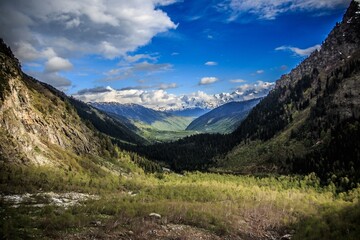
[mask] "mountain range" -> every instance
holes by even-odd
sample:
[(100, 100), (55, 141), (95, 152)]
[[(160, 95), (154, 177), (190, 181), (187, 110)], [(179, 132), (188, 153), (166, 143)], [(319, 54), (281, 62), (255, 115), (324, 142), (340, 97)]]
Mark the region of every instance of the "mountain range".
[(315, 172), (324, 182), (333, 181), (343, 188), (352, 188), (360, 179), (360, 122), (360, 9), (358, 2), (352, 1), (341, 22), (336, 25), (323, 43), (320, 50), (314, 52), (288, 74), (282, 76), (276, 83), (275, 87), (259, 104), (254, 107), (240, 125), (233, 133), (226, 135), (210, 135), (204, 134), (193, 136), (174, 142), (145, 147), (138, 150), (149, 158), (164, 162), (174, 169), (179, 170), (207, 170), (247, 174), (252, 173), (306, 173)]
[[(260, 89), (239, 92), (232, 96), (226, 94), (214, 95), (206, 103), (196, 97), (181, 100), (179, 105), (167, 105), (160, 111), (158, 107), (102, 101), (88, 103), (66, 94), (24, 73), (19, 62), (4, 42), (0, 40), (0, 239), (211, 239), (359, 239), (360, 229), (360, 6), (358, 1), (353, 0), (343, 18), (329, 34), (319, 50), (314, 52), (289, 73), (281, 76), (268, 94)], [(105, 100), (117, 95), (117, 90), (107, 88)]]
[[(230, 121), (240, 125), (231, 134), (200, 134), (186, 137), (174, 142), (150, 144), (145, 135), (141, 135), (141, 127), (123, 115), (150, 125), (158, 129), (169, 130), (185, 128), (186, 124), (176, 125), (168, 119), (175, 117), (171, 113), (144, 109), (137, 105), (122, 105), (122, 111), (112, 104), (93, 103), (93, 106), (68, 96), (49, 85), (40, 82), (22, 72), (20, 63), (4, 43), (0, 41), (0, 159), (2, 164), (47, 165), (62, 167), (75, 167), (81, 169), (95, 169), (102, 172), (103, 166), (114, 166), (109, 160), (118, 155), (119, 147), (134, 152), (171, 168), (176, 171), (197, 170), (238, 173), (299, 173), (303, 174), (314, 172), (325, 182), (331, 179), (344, 188), (350, 188), (360, 181), (360, 122), (360, 8), (357, 1), (352, 1), (341, 22), (336, 25), (323, 43), (320, 50), (314, 52), (288, 74), (282, 76), (277, 82), (273, 90), (258, 103), (258, 99), (247, 102), (243, 112)], [(183, 96), (181, 108), (213, 108), (227, 102), (245, 99), (243, 91), (234, 93), (214, 95), (208, 102), (195, 97)], [(206, 131), (207, 124), (215, 122), (215, 117), (222, 114), (227, 115), (228, 110), (233, 114), (236, 103), (229, 103), (206, 114), (199, 121), (202, 129)], [(253, 98), (266, 92), (260, 88), (245, 94)], [(162, 110), (179, 109), (177, 105), (172, 105)], [(193, 122), (191, 128), (196, 129), (197, 122)], [(227, 126), (225, 131), (232, 131)], [(107, 89), (114, 94), (113, 89)], [(146, 116), (141, 112), (147, 112)]]
[(147, 125), (151, 126), (160, 131), (178, 131), (185, 130), (188, 125), (192, 119), (191, 117), (185, 117), (177, 116), (168, 112), (158, 111), (148, 108), (142, 106), (137, 104), (104, 103), (93, 102), (95, 103), (90, 103), (90, 105), (107, 113), (111, 115), (116, 118), (125, 119), (131, 120), (138, 123)]
[(239, 89), (230, 93), (223, 93), (210, 95), (200, 91), (186, 95), (177, 96), (173, 94), (168, 93), (163, 90), (154, 91), (150, 91), (135, 89), (127, 89), (117, 90), (110, 87), (99, 87), (92, 89), (84, 89), (72, 95), (75, 98), (88, 103), (93, 102), (91, 103), (97, 102), (101, 103), (108, 102), (115, 102), (125, 104), (138, 104), (148, 108), (160, 111), (176, 112), (193, 109), (213, 109), (229, 102), (239, 101), (237, 102), (249, 100), (266, 96), (274, 86), (274, 83), (258, 81), (255, 85), (247, 85), (241, 89)]
[(246, 117), (253, 107), (254, 107), (260, 102), (261, 98), (260, 98), (239, 102), (230, 102), (223, 105), (214, 109), (207, 113), (197, 118), (188, 125), (186, 129), (187, 130), (212, 133), (230, 133), (235, 130)]

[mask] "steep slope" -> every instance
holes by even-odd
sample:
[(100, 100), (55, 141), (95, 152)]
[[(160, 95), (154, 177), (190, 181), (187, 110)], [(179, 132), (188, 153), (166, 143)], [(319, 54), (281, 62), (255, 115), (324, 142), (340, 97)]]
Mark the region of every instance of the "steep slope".
[(251, 109), (259, 103), (261, 98), (251, 100), (239, 102), (231, 102), (214, 109), (207, 113), (201, 116), (190, 123), (186, 130), (190, 130), (203, 132), (214, 133), (229, 133), (235, 130), (240, 124), (243, 119), (247, 116)]
[(74, 98), (69, 98), (69, 100), (76, 109), (78, 114), (84, 121), (88, 121), (99, 131), (111, 137), (118, 142), (134, 144), (148, 144), (147, 140), (138, 134), (140, 130), (127, 118), (116, 115), (102, 111), (90, 105), (80, 101)]
[[(99, 156), (111, 158), (116, 155), (115, 149), (111, 143), (109, 138), (95, 130), (91, 122), (100, 122), (104, 125), (108, 124), (110, 120), (106, 115), (97, 111), (90, 107), (88, 109), (82, 108), (89, 115), (98, 115), (86, 121), (78, 115), (79, 106), (75, 107), (71, 104), (75, 101), (67, 97), (61, 92), (24, 74), (18, 61), (13, 55), (11, 51), (1, 39), (0, 44), (0, 163), (47, 165), (53, 165), (62, 166), (73, 165), (80, 166), (75, 161), (80, 156)], [(125, 140), (134, 140), (126, 135), (131, 130), (121, 132)], [(108, 127), (115, 127), (114, 131), (119, 129), (117, 121)]]
[(190, 123), (191, 119), (183, 117), (179, 117), (166, 112), (158, 111), (148, 108), (142, 106), (137, 104), (131, 104), (109, 103), (91, 103), (91, 105), (112, 115), (119, 118), (125, 118), (151, 126), (158, 130), (167, 131), (176, 131), (185, 130), (186, 126)]
[(360, 144), (359, 140), (360, 126), (359, 122), (360, 112), (360, 10), (358, 2), (352, 1), (341, 23), (337, 24), (322, 45), (321, 50), (313, 53), (297, 67), (277, 81), (275, 89), (255, 107), (241, 125), (232, 135), (236, 142), (242, 142), (220, 162), (227, 169), (235, 169), (242, 172), (265, 171), (288, 171), (304, 173), (314, 171), (324, 178), (328, 178), (333, 175), (349, 178), (354, 181), (360, 180), (359, 170), (360, 166)]

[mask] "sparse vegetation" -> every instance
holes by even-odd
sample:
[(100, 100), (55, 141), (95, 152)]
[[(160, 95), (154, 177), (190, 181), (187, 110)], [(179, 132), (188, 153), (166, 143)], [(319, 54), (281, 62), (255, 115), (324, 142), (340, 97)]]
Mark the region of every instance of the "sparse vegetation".
[[(277, 237), (295, 230), (295, 238), (325, 239), (329, 236), (335, 236), (340, 233), (344, 234), (345, 239), (355, 239), (359, 224), (356, 220), (360, 215), (359, 211), (350, 211), (357, 208), (360, 195), (360, 187), (349, 192), (337, 193), (333, 185), (321, 187), (318, 179), (314, 173), (304, 177), (298, 176), (275, 176), (263, 177), (226, 175), (199, 173), (188, 173), (184, 175), (170, 174), (157, 174), (145, 175), (140, 171), (130, 178), (109, 174), (105, 176), (94, 176), (90, 178), (84, 173), (72, 174), (68, 172), (53, 174), (49, 177), (49, 171), (33, 171), (13, 172), (24, 177), (23, 182), (11, 182), (15, 192), (29, 191), (29, 185), (33, 185), (33, 191), (38, 191), (39, 187), (44, 191), (52, 190), (63, 191), (79, 190), (99, 194), (101, 200), (90, 200), (82, 204), (65, 209), (60, 207), (48, 206), (40, 208), (25, 204), (15, 210), (9, 202), (3, 202), (1, 227), (3, 236), (12, 236), (40, 238), (53, 237), (62, 237), (76, 233), (80, 234), (85, 232), (92, 227), (92, 222), (98, 221), (102, 222), (102, 227), (98, 226), (98, 232), (123, 232), (132, 231), (140, 236), (141, 232), (150, 230), (142, 227), (144, 221), (148, 221), (148, 214), (154, 211), (163, 217), (156, 223), (162, 225), (171, 224), (183, 224), (210, 231), (219, 236), (246, 236), (252, 239), (260, 239), (270, 235)], [(25, 182), (27, 183), (27, 189), (17, 188)], [(321, 235), (329, 228), (331, 232)], [(351, 217), (346, 217), (349, 212)]]

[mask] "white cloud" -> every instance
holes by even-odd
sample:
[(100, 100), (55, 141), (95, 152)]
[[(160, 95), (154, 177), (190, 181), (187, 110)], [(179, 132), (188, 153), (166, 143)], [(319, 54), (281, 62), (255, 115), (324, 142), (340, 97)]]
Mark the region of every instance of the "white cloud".
[(167, 71), (171, 70), (173, 66), (171, 64), (167, 63), (150, 63), (146, 61), (138, 63), (131, 63), (125, 64), (119, 68), (111, 69), (104, 73), (105, 77), (99, 81), (114, 81), (126, 79), (136, 76), (138, 77), (142, 77), (145, 75), (150, 75), (155, 73)]
[(235, 91), (235, 92), (239, 98), (240, 97), (245, 100), (249, 100), (255, 98), (266, 96), (269, 91), (275, 86), (275, 83), (269, 82), (257, 81), (256, 83), (252, 84), (244, 84), (237, 87)]
[[(144, 85), (140, 88), (127, 88), (119, 90), (115, 90), (110, 87), (99, 87), (92, 89), (85, 89), (73, 95), (75, 97), (86, 102), (108, 102), (131, 103), (136, 103), (151, 108), (161, 110), (177, 110), (187, 108), (193, 108), (197, 107), (206, 108), (214, 108), (231, 101), (243, 101), (266, 96), (275, 84), (273, 83), (259, 81), (252, 84), (245, 84), (237, 87), (235, 91), (231, 93), (223, 93), (211, 95), (201, 91), (194, 92), (186, 95), (180, 95), (170, 94), (163, 90), (166, 89), (150, 90), (145, 90)], [(166, 87), (173, 85), (175, 88), (175, 84), (170, 84)]]
[(204, 64), (207, 66), (214, 66), (218, 65), (218, 63), (213, 61), (209, 61)]
[(19, 42), (15, 45), (17, 45), (14, 51), (15, 55), (20, 59), (24, 61), (31, 61), (36, 59), (39, 58), (39, 52), (30, 44), (26, 42)]
[(64, 77), (60, 75), (56, 72), (30, 72), (31, 75), (37, 79), (43, 82), (51, 85), (61, 90), (62, 91), (67, 91), (68, 89), (71, 85), (71, 81)]
[(174, 3), (174, 0), (81, 0), (74, 1), (70, 0), (55, 1), (51, 0), (1, 0), (0, 5), (0, 32), (5, 33), (4, 39), (11, 47), (16, 55), (24, 64), (31, 63), (41, 64), (47, 71), (68, 70), (71, 65), (70, 60), (87, 55), (99, 55), (107, 59), (126, 58), (130, 62), (135, 62), (142, 59), (154, 60), (150, 56), (128, 56), (129, 53), (150, 42), (155, 35), (178, 27), (160, 7)]
[(240, 79), (234, 79), (229, 81), (232, 83), (242, 83), (246, 82), (246, 80)]
[(199, 83), (199, 85), (208, 85), (214, 83), (218, 81), (218, 78), (214, 77), (205, 77), (201, 78), (201, 79)]
[(125, 56), (125, 60), (130, 63), (137, 62), (140, 60), (148, 60), (155, 61), (159, 58), (157, 56), (153, 56), (148, 54), (137, 54), (135, 55), (131, 55)]
[(217, 8), (221, 11), (228, 13), (229, 17), (228, 18), (229, 21), (234, 21), (243, 14), (252, 14), (261, 19), (271, 20), (276, 18), (277, 16), (287, 12), (304, 11), (308, 11), (321, 10), (326, 11), (340, 7), (344, 7), (348, 5), (351, 0), (270, 0), (226, 0), (218, 4)]
[(257, 70), (256, 73), (259, 74), (263, 74), (265, 71), (261, 69), (262, 70)]
[(99, 54), (107, 58), (119, 57), (127, 52), (134, 51), (139, 47), (145, 45), (157, 34), (177, 27), (165, 12), (159, 9), (158, 6), (168, 5), (176, 1), (160, 0), (99, 0), (95, 1), (81, 0), (74, 1), (70, 0), (55, 1), (51, 0), (44, 0), (40, 2), (36, 0), (2, 0), (0, 3), (0, 22), (2, 23), (0, 27), (1, 32), (6, 32), (5, 40), (13, 47), (21, 40), (31, 45), (36, 49), (51, 47), (57, 52), (61, 52), (66, 50), (66, 46), (59, 46), (55, 44), (54, 40), (61, 38), (69, 43), (67, 45), (76, 46), (76, 51), (86, 54)]
[(121, 52), (120, 49), (116, 48), (113, 44), (106, 41), (104, 41), (100, 43), (99, 48), (99, 53), (101, 54), (106, 58), (110, 59), (114, 59), (115, 57), (119, 56)]
[(153, 72), (164, 71), (168, 70), (172, 68), (172, 65), (167, 63), (158, 64), (156, 63), (150, 63), (146, 61), (136, 64), (132, 67), (132, 71), (138, 71)]
[(45, 64), (45, 72), (56, 72), (61, 71), (68, 70), (72, 69), (73, 65), (71, 64), (69, 60), (59, 57), (56, 56), (49, 59)]
[(274, 50), (279, 51), (290, 51), (294, 53), (295, 55), (302, 56), (308, 56), (313, 52), (316, 50), (319, 50), (321, 47), (321, 45), (316, 45), (305, 49), (301, 49), (296, 47), (288, 46), (284, 46), (278, 47)]

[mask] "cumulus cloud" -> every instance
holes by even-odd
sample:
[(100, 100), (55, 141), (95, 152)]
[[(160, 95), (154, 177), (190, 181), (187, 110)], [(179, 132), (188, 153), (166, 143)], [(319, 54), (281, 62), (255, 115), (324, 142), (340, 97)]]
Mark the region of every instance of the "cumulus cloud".
[(207, 85), (212, 84), (218, 81), (218, 78), (214, 77), (205, 77), (201, 78), (201, 79), (199, 83), (199, 85)]
[(56, 72), (61, 71), (68, 70), (72, 69), (73, 65), (71, 64), (69, 60), (59, 57), (56, 56), (49, 59), (45, 64), (45, 72)]
[(56, 72), (30, 72), (31, 75), (37, 79), (43, 82), (51, 85), (61, 90), (62, 91), (67, 91), (71, 85), (71, 81), (68, 79), (60, 75)]
[(304, 49), (299, 48), (290, 46), (281, 46), (276, 48), (275, 50), (278, 51), (289, 51), (294, 53), (295, 55), (300, 56), (308, 56), (313, 52), (316, 50), (319, 50), (321, 47), (321, 45), (317, 45)]
[(118, 68), (108, 70), (108, 71), (104, 73), (104, 78), (99, 81), (114, 81), (126, 79), (135, 76), (140, 77), (144, 75), (150, 75), (154, 73), (167, 71), (171, 70), (173, 66), (171, 64), (167, 63), (150, 63), (146, 61), (143, 62), (126, 64)]
[(135, 0), (131, 1), (125, 0), (79, 0), (75, 1), (69, 0), (56, 1), (50, 0), (15, 0), (1, 0), (0, 5), (0, 33), (7, 33), (2, 36), (11, 47), (18, 58), (25, 64), (32, 63), (41, 64), (44, 68), (44, 72), (38, 74), (48, 74), (53, 73), (53, 80), (59, 75), (58, 71), (70, 70), (72, 67), (71, 60), (85, 55), (99, 55), (106, 59), (123, 58), (130, 62), (135, 62), (139, 60), (153, 60), (153, 56), (141, 55), (128, 56), (129, 53), (150, 42), (155, 35), (178, 27), (159, 6), (171, 5), (176, 0)]
[(204, 64), (207, 66), (214, 66), (218, 65), (218, 63), (213, 61), (209, 61)]
[(257, 70), (256, 73), (259, 74), (263, 74), (265, 71), (261, 69), (259, 70)]
[(193, 108), (198, 107), (211, 109), (232, 101), (243, 101), (266, 96), (270, 90), (274, 87), (274, 83), (258, 81), (258, 82), (251, 84), (244, 84), (237, 87), (233, 93), (223, 93), (211, 95), (201, 91), (199, 91), (184, 95), (177, 95), (166, 92), (165, 89), (151, 90), (147, 90), (143, 88), (133, 89), (135, 88), (124, 88), (119, 90), (115, 90), (109, 87), (96, 88), (92, 89), (87, 89), (80, 91), (72, 96), (86, 102), (109, 102), (130, 103), (134, 103), (158, 110), (177, 110), (187, 108)]
[[(148, 0), (138, 1), (116, 0), (102, 0), (94, 1), (80, 0), (76, 1), (68, 0), (57, 1), (49, 0), (44, 0), (40, 3), (36, 0), (2, 0), (0, 3), (0, 16), (1, 24), (0, 28), (1, 32), (6, 32), (5, 40), (13, 47), (21, 40), (31, 45), (36, 49), (51, 47), (57, 52), (65, 52), (71, 46), (79, 52), (87, 54), (99, 54), (108, 58), (113, 58), (134, 50), (146, 44), (157, 34), (178, 27), (171, 20), (166, 13), (156, 7), (170, 4), (176, 1), (162, 0)], [(67, 42), (66, 46), (53, 41), (61, 37), (63, 42)]]
[(252, 92), (262, 92), (263, 90), (267, 90), (271, 89), (274, 85), (274, 83), (268, 82), (258, 81), (254, 84), (245, 84), (237, 87), (236, 90), (240, 95), (244, 94), (250, 90)]
[(228, 20), (233, 21), (240, 17), (241, 15), (246, 14), (251, 14), (255, 16), (260, 19), (270, 20), (274, 19), (279, 15), (283, 14), (287, 12), (304, 11), (309, 11), (322, 10), (325, 12), (334, 9), (338, 7), (344, 7), (349, 4), (351, 0), (270, 0), (226, 0), (217, 5), (218, 10), (225, 12), (229, 15)]

